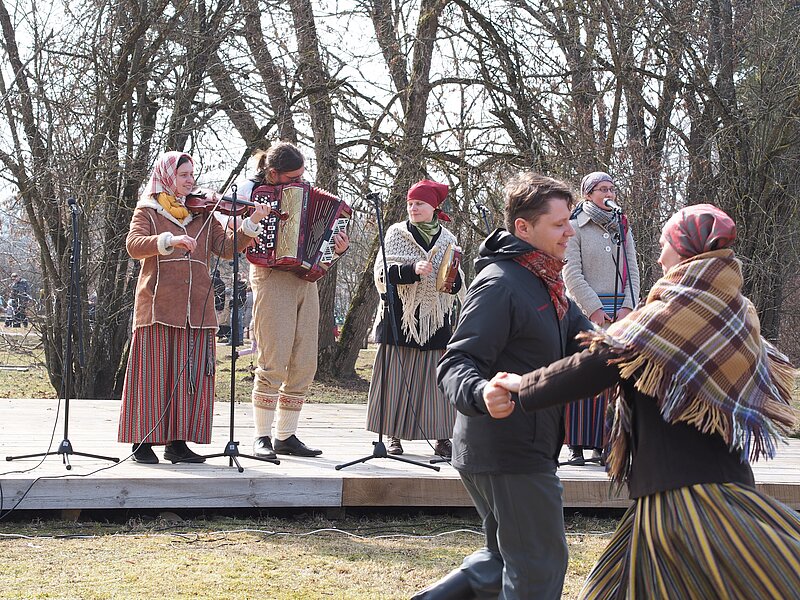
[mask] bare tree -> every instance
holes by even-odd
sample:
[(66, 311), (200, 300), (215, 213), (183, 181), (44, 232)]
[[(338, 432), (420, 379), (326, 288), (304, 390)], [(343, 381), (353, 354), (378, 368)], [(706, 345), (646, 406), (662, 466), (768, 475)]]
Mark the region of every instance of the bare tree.
[[(799, 137), (797, 10), (784, 0), (648, 0), (642, 3), (631, 0), (416, 0), (402, 3), (368, 0), (330, 7), (312, 0), (279, 3), (250, 0), (71, 4), (52, 32), (43, 5), (13, 12), (0, 0), (0, 26), (6, 60), (0, 68), (0, 126), (9, 133), (0, 142), (0, 162), (19, 193), (21, 210), (39, 250), (46, 315), (42, 330), (51, 381), (60, 382), (70, 237), (64, 197), (79, 197), (84, 211), (81, 264), (87, 284), (99, 294), (97, 326), (85, 329), (86, 368), (73, 364), (77, 392), (87, 396), (119, 393), (128, 338), (134, 267), (124, 250), (124, 237), (137, 192), (155, 155), (164, 148), (191, 149), (203, 161), (230, 168), (229, 181), (242, 169), (251, 152), (280, 137), (307, 148), (317, 184), (354, 201), (353, 248), (321, 286), (320, 376), (350, 376), (378, 304), (371, 273), (378, 246), (375, 213), (360, 199), (369, 188), (383, 191), (385, 226), (402, 219), (404, 193), (416, 179), (426, 176), (449, 182), (453, 227), (470, 259), (485, 233), (475, 205), (488, 205), (494, 224), (500, 224), (503, 182), (512, 171), (532, 168), (576, 183), (587, 170), (607, 169), (619, 182), (636, 237), (644, 285), (653, 280), (658, 231), (667, 214), (684, 203), (711, 201), (731, 212), (739, 225), (739, 248), (746, 261), (746, 289), (756, 303), (767, 335), (778, 337), (796, 296)], [(334, 314), (347, 312), (339, 343), (332, 340)], [(236, 150), (223, 159), (211, 151), (224, 143)], [(32, 42), (20, 44), (16, 31), (30, 32)]]
[[(35, 8), (28, 12), (29, 22), (13, 22), (4, 2), (0, 2), (0, 26), (14, 78), (10, 85), (2, 83), (4, 126), (12, 133), (10, 147), (0, 150), (0, 160), (12, 174), (33, 235), (39, 247), (44, 293), (44, 320), (41, 330), (50, 382), (59, 390), (66, 368), (74, 371), (72, 394), (83, 397), (109, 397), (120, 393), (127, 349), (135, 271), (123, 244), (138, 190), (155, 155), (168, 144), (185, 144), (203, 116), (192, 107), (204, 75), (205, 50), (189, 49), (179, 41), (210, 35), (210, 28), (218, 26), (228, 6), (224, 1), (206, 17), (206, 3), (183, 3), (178, 9), (165, 0), (145, 6), (135, 2), (77, 6), (76, 12), (59, 16), (59, 33), (47, 33), (41, 22), (43, 13)], [(77, 314), (82, 326), (71, 332), (75, 349), (85, 348), (85, 363), (76, 351), (73, 365), (62, 364), (70, 277), (70, 221), (65, 201), (69, 195), (77, 198), (82, 209), (80, 268), (84, 285)], [(90, 329), (86, 312), (89, 289), (97, 292), (96, 324)], [(26, 58), (14, 32), (19, 28), (31, 33), (30, 55)], [(162, 110), (170, 105), (177, 111)]]

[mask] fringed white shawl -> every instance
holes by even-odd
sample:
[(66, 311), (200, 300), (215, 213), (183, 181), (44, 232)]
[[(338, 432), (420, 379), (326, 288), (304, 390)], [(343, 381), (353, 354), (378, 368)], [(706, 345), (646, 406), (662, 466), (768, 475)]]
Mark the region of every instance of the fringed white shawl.
[[(401, 327), (403, 335), (422, 346), (444, 325), (446, 316), (453, 311), (456, 301), (456, 295), (441, 293), (436, 290), (436, 277), (448, 244), (457, 242), (454, 235), (442, 226), (440, 234), (430, 251), (425, 250), (416, 242), (405, 221), (390, 226), (386, 233), (385, 241), (387, 262), (389, 266), (414, 263), (420, 260), (429, 260), (433, 265), (433, 272), (416, 283), (397, 285), (395, 289), (403, 307)], [(381, 256), (377, 256), (374, 268), (374, 281), (379, 293), (384, 294), (386, 290)], [(462, 301), (465, 294), (464, 275), (459, 268), (462, 280), (462, 285), (457, 297)], [(384, 313), (379, 308), (379, 316)]]

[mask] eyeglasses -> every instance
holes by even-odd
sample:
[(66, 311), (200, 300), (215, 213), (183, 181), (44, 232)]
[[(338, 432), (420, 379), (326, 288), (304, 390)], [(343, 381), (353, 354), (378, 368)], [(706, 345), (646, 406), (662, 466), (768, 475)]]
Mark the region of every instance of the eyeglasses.
[(597, 187), (592, 190), (593, 191), (598, 191), (602, 193), (616, 193), (617, 189), (617, 188), (612, 186), (610, 187)]

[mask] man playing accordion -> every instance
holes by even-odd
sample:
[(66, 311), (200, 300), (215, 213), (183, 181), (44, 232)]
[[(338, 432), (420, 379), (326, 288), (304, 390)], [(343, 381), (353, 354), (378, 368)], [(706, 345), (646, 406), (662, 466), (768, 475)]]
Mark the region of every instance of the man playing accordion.
[[(306, 395), (317, 369), (319, 302), (316, 280), (324, 274), (324, 248), (314, 247), (315, 264), (307, 265), (306, 257), (300, 256), (296, 262), (300, 266), (286, 267), (283, 260), (274, 260), (276, 243), (274, 237), (260, 240), (246, 255), (251, 263), (250, 280), (253, 292), (253, 330), (257, 346), (257, 363), (252, 398), (255, 427), (254, 455), (274, 459), (277, 453), (306, 457), (317, 457), (323, 451), (307, 447), (296, 435), (299, 417)], [(240, 185), (239, 192), (245, 197), (260, 201), (275, 197), (274, 193), (287, 184), (303, 184), (292, 187), (304, 194), (303, 208), (308, 198), (338, 199), (303, 182), (305, 160), (301, 152), (292, 143), (280, 141), (259, 156), (256, 176)], [(335, 258), (344, 253), (350, 244), (347, 234), (334, 228), (330, 241)], [(279, 206), (269, 228), (274, 232), (279, 226), (275, 221), (292, 220), (306, 221), (312, 216), (304, 211), (298, 215), (288, 215)], [(317, 228), (311, 222), (290, 223), (297, 237), (308, 238)], [(274, 446), (272, 439), (273, 422), (275, 426)]]

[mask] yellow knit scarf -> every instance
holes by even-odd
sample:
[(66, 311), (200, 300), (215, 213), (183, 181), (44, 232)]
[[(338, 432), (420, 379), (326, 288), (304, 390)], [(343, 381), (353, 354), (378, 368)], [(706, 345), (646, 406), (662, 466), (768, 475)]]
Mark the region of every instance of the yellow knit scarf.
[(181, 221), (187, 217), (188, 217), (189, 213), (188, 209), (173, 196), (161, 191), (156, 199), (162, 207), (169, 212), (172, 216)]

